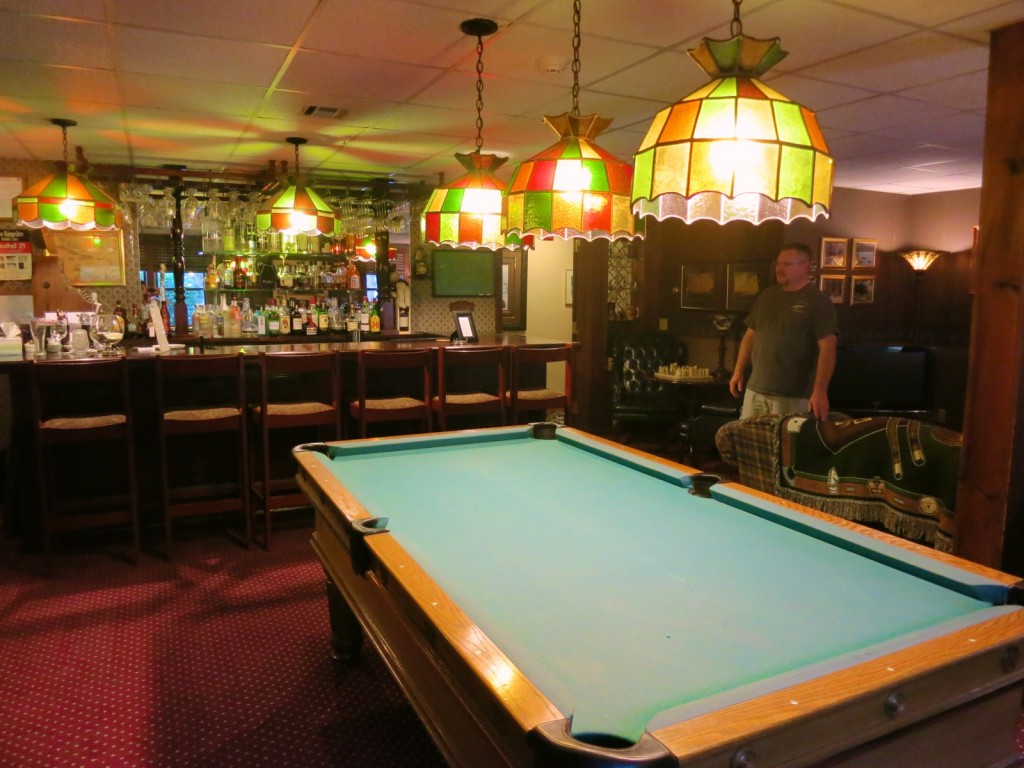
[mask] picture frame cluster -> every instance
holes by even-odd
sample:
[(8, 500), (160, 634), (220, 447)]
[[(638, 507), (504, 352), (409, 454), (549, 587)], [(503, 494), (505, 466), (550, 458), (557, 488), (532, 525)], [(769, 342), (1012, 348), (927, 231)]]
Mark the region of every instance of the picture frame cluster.
[(847, 303), (851, 306), (873, 304), (877, 278), (876, 270), (877, 260), (877, 239), (823, 237), (821, 241), (819, 260), (819, 288), (836, 304)]
[(743, 312), (751, 308), (757, 295), (770, 283), (770, 265), (764, 262), (742, 261), (723, 264), (716, 262), (697, 262), (685, 264), (681, 267), (680, 286), (680, 309), (710, 309)]

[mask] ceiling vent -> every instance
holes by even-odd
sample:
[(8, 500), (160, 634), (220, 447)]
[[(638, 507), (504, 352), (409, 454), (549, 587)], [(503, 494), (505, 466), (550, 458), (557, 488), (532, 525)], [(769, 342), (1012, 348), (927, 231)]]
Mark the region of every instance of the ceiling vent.
[(301, 112), (303, 115), (326, 120), (335, 120), (343, 118), (347, 114), (347, 110), (341, 108), (322, 106), (310, 105), (304, 107)]

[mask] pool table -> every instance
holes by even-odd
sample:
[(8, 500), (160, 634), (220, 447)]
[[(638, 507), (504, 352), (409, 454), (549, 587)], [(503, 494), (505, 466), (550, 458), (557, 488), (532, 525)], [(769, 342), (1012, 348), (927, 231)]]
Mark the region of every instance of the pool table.
[(317, 511), (312, 544), (327, 574), (329, 611), (337, 656), (356, 658), (364, 634), (372, 641), (452, 766), (682, 766), (706, 768), (941, 766), (960, 768), (1014, 765), (1022, 696), (1024, 615), (1018, 579), (733, 484), (710, 481), (693, 470), (563, 426), (535, 425), (297, 446), (298, 480)]

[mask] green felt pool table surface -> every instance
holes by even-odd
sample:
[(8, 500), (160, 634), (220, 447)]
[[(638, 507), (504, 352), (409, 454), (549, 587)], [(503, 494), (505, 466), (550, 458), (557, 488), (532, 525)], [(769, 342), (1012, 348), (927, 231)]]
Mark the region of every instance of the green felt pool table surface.
[(749, 700), (1000, 617), (1019, 619), (1021, 607), (1007, 604), (1008, 580), (903, 548), (804, 513), (732, 485), (714, 486), (708, 498), (690, 493), (692, 470), (638, 455), (573, 430), (557, 429), (539, 440), (530, 426), (329, 445), (326, 454), (309, 454), (369, 515), (387, 518), (387, 532), (466, 615), (569, 721), (574, 739), (624, 745), (674, 723)]

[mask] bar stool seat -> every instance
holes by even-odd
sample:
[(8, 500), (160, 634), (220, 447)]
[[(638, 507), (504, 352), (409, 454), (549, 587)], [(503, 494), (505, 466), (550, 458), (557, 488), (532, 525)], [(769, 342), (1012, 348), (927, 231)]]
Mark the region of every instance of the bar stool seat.
[(501, 424), (505, 424), (506, 390), (506, 351), (500, 347), (451, 346), (438, 348), (438, 392), (431, 402), (432, 409), (437, 415), (441, 430), (448, 429), (448, 420), (451, 416), (496, 414)]
[(367, 437), (367, 427), (370, 423), (418, 420), (424, 424), (427, 432), (431, 430), (431, 353), (428, 348), (413, 350), (360, 350), (358, 354), (357, 375), (357, 398), (349, 402), (349, 414), (359, 423), (360, 437)]
[[(141, 547), (141, 527), (130, 387), (126, 364), (121, 358), (108, 360), (42, 361), (33, 363), (31, 370), (31, 396), (44, 550), (48, 558), (52, 555), (54, 535), (66, 531), (117, 526), (129, 526), (132, 534), (132, 560), (138, 563)], [(107, 486), (119, 473), (125, 476), (125, 494), (110, 496)], [(102, 478), (101, 488), (92, 496), (80, 496), (78, 492), (92, 478)], [(64, 456), (62, 465), (57, 463), (57, 451), (62, 448), (65, 452), (75, 446), (82, 448), (72, 456)], [(66, 478), (63, 466), (82, 473), (73, 479)], [(86, 463), (98, 465), (91, 470)]]
[[(571, 425), (573, 420), (572, 408), (573, 400), (572, 384), (573, 380), (573, 346), (569, 344), (547, 347), (528, 347), (514, 346), (511, 353), (512, 381), (508, 396), (513, 424), (520, 424), (523, 412), (544, 411), (562, 408), (564, 424)], [(548, 365), (557, 363), (564, 363), (564, 387), (560, 390), (549, 388), (546, 383)], [(542, 386), (537, 380), (531, 380), (530, 376), (538, 378), (543, 376), (545, 382)]]

